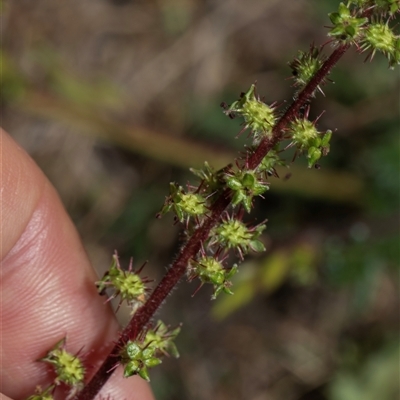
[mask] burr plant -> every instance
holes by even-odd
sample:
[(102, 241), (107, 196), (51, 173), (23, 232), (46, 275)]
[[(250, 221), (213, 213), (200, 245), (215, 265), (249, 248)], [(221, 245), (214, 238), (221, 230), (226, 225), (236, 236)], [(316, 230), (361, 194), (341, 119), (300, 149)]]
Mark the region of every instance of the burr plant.
[[(61, 358), (67, 359), (70, 364), (79, 363), (76, 356), (67, 356), (59, 343), (43, 360), (53, 365), (58, 375), (53, 385), (29, 399), (50, 399), (55, 385), (62, 381), (72, 386), (72, 396), (77, 400), (90, 400), (94, 398), (119, 364), (123, 364), (125, 377), (138, 374), (144, 379), (149, 380), (148, 369), (161, 363), (161, 356), (170, 354), (176, 358), (179, 354), (173, 342), (181, 327), (170, 330), (164, 323), (158, 322), (154, 329), (151, 321), (155, 312), (185, 274), (189, 280), (198, 279), (202, 288), (206, 283), (212, 286), (214, 299), (223, 292), (230, 295), (234, 292), (230, 279), (238, 270), (238, 264), (227, 264), (235, 256), (240, 263), (247, 253), (265, 251), (262, 236), (266, 223), (253, 224), (247, 215), (252, 211), (254, 198), (263, 196), (269, 188), (268, 176), (277, 175), (276, 166), (286, 164), (282, 157), (283, 151), (291, 147), (295, 148), (298, 155), (305, 154), (309, 167), (319, 167), (320, 160), (329, 153), (332, 130), (320, 132), (317, 127), (319, 118), (311, 122), (309, 115), (312, 100), (319, 94), (323, 94), (322, 87), (327, 84), (330, 71), (347, 51), (353, 46), (359, 53), (368, 52), (367, 58), (372, 59), (377, 52), (386, 57), (391, 69), (400, 62), (399, 36), (394, 30), (394, 16), (399, 14), (400, 4), (399, 0), (356, 0), (339, 3), (337, 10), (329, 14), (328, 41), (320, 47), (313, 45), (306, 51), (299, 51), (297, 57), (289, 63), (292, 73), (294, 92), (292, 104), (285, 108), (266, 104), (256, 92), (256, 85), (252, 84), (249, 89), (230, 105), (222, 103), (224, 113), (231, 118), (243, 119), (241, 132), (249, 131), (249, 142), (244, 153), (230, 165), (217, 171), (205, 161), (203, 169), (191, 169), (199, 182), (186, 185), (186, 189), (173, 181), (158, 217), (170, 212), (174, 213), (176, 223), (182, 224), (184, 242), (179, 253), (161, 281), (151, 293), (147, 286), (149, 281), (139, 276), (139, 272), (132, 271), (132, 263), (127, 271), (122, 270), (115, 254), (110, 269), (97, 284), (100, 294), (109, 289), (114, 292), (110, 298), (118, 296), (132, 307), (133, 317), (116, 342), (114, 348), (91, 380), (83, 386), (84, 368), (76, 366), (74, 381), (66, 377), (65, 372), (61, 367)], [(328, 48), (333, 48), (330, 55), (326, 54)]]

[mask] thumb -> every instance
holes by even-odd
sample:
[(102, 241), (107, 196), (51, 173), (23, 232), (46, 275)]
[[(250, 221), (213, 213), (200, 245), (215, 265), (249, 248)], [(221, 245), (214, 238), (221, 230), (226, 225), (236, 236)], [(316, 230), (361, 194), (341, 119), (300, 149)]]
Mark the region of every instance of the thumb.
[[(2, 224), (0, 253), (1, 257), (1, 278), (0, 283), (2, 336), (1, 345), (1, 367), (0, 377), (2, 396), (6, 399), (6, 395), (18, 400), (31, 395), (38, 384), (44, 387), (51, 383), (48, 366), (35, 361), (44, 356), (60, 339), (67, 337), (67, 350), (73, 353), (87, 354), (84, 364), (93, 366), (87, 372), (89, 376), (93, 374), (100, 361), (113, 345), (113, 341), (117, 338), (118, 325), (109, 307), (104, 306), (102, 298), (98, 295), (94, 285), (96, 276), (88, 260), (75, 229), (64, 209), (54, 189), (29, 156), (0, 128), (1, 164), (1, 214)], [(117, 371), (102, 393), (103, 398), (110, 394), (110, 398), (152, 400), (152, 396), (147, 384), (139, 378), (125, 379)]]

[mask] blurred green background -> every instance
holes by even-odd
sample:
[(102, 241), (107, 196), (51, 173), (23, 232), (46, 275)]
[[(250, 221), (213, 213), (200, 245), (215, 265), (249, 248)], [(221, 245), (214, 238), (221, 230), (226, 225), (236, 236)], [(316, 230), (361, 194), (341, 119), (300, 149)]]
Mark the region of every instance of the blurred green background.
[[(188, 168), (201, 166), (205, 160), (219, 168), (234, 160), (246, 140), (246, 135), (236, 139), (240, 124), (222, 115), (220, 101), (231, 102), (257, 80), (259, 93), (267, 103), (289, 101), (293, 97), (288, 64), (299, 50), (307, 50), (311, 42), (320, 45), (326, 41), (327, 12), (336, 11), (337, 0), (219, 0), (96, 0), (60, 2), (40, 0), (2, 3), (2, 126), (30, 153), (56, 187), (81, 236), (92, 262), (101, 276), (110, 263), (114, 250), (118, 251), (125, 266), (132, 255), (137, 266), (149, 259), (146, 274), (158, 282), (180, 245), (179, 227), (173, 225), (172, 217), (153, 218), (162, 205), (171, 179), (185, 185), (192, 178)], [(247, 257), (233, 285), (234, 296), (223, 296), (210, 303), (211, 288), (205, 286), (192, 298), (198, 282), (180, 284), (157, 315), (170, 325), (185, 324), (177, 342), (181, 359), (165, 359), (162, 365), (151, 371), (151, 383), (157, 399), (224, 400), (394, 400), (399, 398), (399, 90), (399, 71), (388, 71), (386, 59), (377, 55), (372, 63), (362, 63), (365, 57), (352, 50), (330, 76), (335, 83), (325, 86), (326, 97), (318, 95), (311, 110), (311, 119), (326, 110), (319, 123), (319, 130), (335, 129), (330, 155), (321, 161), (321, 170), (307, 170), (305, 159), (299, 159), (287, 170), (280, 170), (281, 178), (290, 173), (290, 179), (271, 179), (271, 190), (256, 204), (255, 218), (260, 221), (268, 217), (268, 228), (263, 240), (268, 249), (265, 254)], [(121, 324), (130, 316), (128, 310), (119, 310)]]

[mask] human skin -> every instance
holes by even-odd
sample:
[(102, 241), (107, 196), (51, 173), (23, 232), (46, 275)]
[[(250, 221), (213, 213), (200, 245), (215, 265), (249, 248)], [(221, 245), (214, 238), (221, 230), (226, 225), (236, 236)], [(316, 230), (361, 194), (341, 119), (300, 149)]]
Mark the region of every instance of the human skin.
[[(1, 239), (0, 250), (1, 264), (0, 287), (1, 313), (0, 400), (22, 400), (34, 393), (36, 385), (44, 387), (51, 382), (49, 365), (35, 361), (42, 357), (62, 338), (67, 337), (67, 351), (82, 354), (89, 377), (94, 373), (105, 354), (110, 350), (118, 336), (118, 324), (109, 307), (104, 305), (104, 298), (99, 296), (94, 285), (97, 278), (83, 248), (78, 235), (55, 190), (31, 158), (0, 128), (1, 174), (0, 208), (1, 228), (0, 235)], [(154, 400), (151, 390), (145, 381), (138, 377), (123, 379), (121, 370), (117, 370), (101, 392), (102, 397), (118, 400)]]

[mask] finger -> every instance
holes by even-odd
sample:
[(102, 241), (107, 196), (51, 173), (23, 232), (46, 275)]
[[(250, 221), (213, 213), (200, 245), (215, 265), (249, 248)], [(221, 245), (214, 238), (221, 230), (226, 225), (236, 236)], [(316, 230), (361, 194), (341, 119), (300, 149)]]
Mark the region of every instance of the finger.
[[(36, 385), (46, 386), (50, 382), (47, 365), (34, 361), (44, 356), (62, 337), (67, 337), (67, 349), (73, 353), (82, 352), (89, 367), (88, 374), (92, 374), (103, 356), (109, 351), (117, 337), (118, 326), (109, 308), (104, 306), (104, 299), (97, 294), (94, 284), (96, 278), (75, 229), (67, 215), (55, 191), (39, 169), (24, 151), (16, 145), (10, 137), (1, 131), (1, 150), (2, 154), (1, 207), (2, 228), (1, 235), (1, 275), (0, 288), (2, 295), (1, 383), (3, 393), (15, 399), (22, 399), (33, 393)], [(126, 380), (120, 386), (117, 378), (113, 378), (118, 390), (110, 383), (107, 390), (116, 398), (139, 399), (144, 400), (153, 398), (146, 383), (140, 379)], [(107, 392), (102, 392), (103, 397), (107, 396)]]

